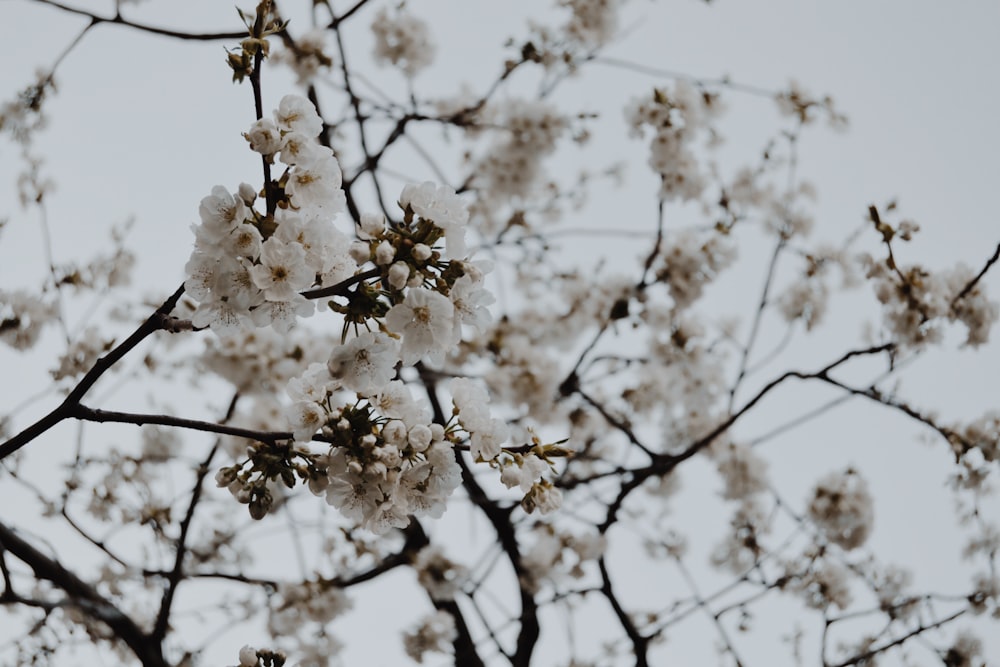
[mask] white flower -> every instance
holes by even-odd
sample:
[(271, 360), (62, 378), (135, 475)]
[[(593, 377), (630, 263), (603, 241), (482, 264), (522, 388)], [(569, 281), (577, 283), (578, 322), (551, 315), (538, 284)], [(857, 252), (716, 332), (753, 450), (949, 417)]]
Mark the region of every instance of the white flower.
[(322, 130), (323, 124), (312, 103), (306, 98), (296, 95), (286, 95), (281, 100), (277, 109), (274, 113), (275, 119), (279, 128), (284, 131), (295, 132), (300, 132), (311, 138), (318, 137)]
[(467, 431), (472, 432), (481, 429), (488, 428), (490, 418), (489, 405), (489, 395), (485, 388), (469, 379), (460, 377), (452, 380), (449, 387), (454, 405), (458, 409), (460, 422)]
[(290, 428), (296, 441), (309, 441), (316, 432), (325, 424), (327, 417), (326, 411), (316, 402), (308, 401), (297, 401), (286, 408), (285, 414)]
[(480, 333), (485, 333), (487, 327), (492, 321), (492, 316), (487, 307), (496, 300), (490, 292), (479, 285), (468, 275), (464, 275), (454, 282), (450, 291), (449, 295), (455, 310), (455, 336), (456, 340), (461, 338), (461, 325), (466, 324), (475, 328)]
[(262, 236), (257, 228), (250, 224), (239, 224), (224, 238), (222, 244), (224, 253), (230, 257), (244, 257), (252, 259), (259, 256), (263, 242)]
[(562, 504), (562, 495), (560, 490), (552, 486), (549, 483), (544, 482), (534, 484), (531, 489), (524, 497), (521, 502), (521, 506), (527, 513), (531, 513), (537, 508), (543, 516), (559, 509)]
[(279, 159), (285, 165), (308, 165), (328, 154), (327, 149), (316, 142), (315, 139), (301, 132), (288, 132), (283, 135), (281, 141)]
[(426, 425), (422, 424), (418, 424), (410, 428), (407, 437), (408, 444), (417, 452), (422, 452), (426, 450), (432, 441), (433, 435), (432, 430)]
[(509, 438), (509, 429), (503, 421), (491, 418), (486, 425), (472, 432), (470, 440), (470, 448), (473, 458), (488, 461), (494, 459), (500, 454), (503, 444)]
[(331, 454), (328, 470), (330, 484), (326, 490), (326, 499), (329, 504), (337, 508), (346, 517), (360, 522), (373, 515), (378, 505), (383, 501), (384, 497), (379, 485), (372, 480), (364, 478), (361, 473), (352, 466), (349, 466), (344, 453), (339, 450)]
[(212, 230), (218, 234), (219, 238), (245, 219), (247, 215), (247, 209), (242, 199), (231, 194), (222, 186), (215, 186), (210, 195), (202, 199), (199, 208), (199, 213), (204, 227), (208, 230)]
[(38, 340), (45, 326), (56, 318), (58, 311), (56, 307), (45, 303), (38, 297), (23, 290), (10, 291), (0, 290), (0, 340), (17, 350), (24, 350), (33, 346)]
[(321, 213), (324, 218), (328, 219), (343, 211), (346, 205), (346, 196), (341, 188), (342, 174), (336, 159), (326, 148), (327, 153), (306, 166), (298, 165), (291, 169), (285, 188), (287, 194), (291, 197), (293, 205), (309, 213)]
[(288, 301), (299, 295), (297, 293), (311, 285), (315, 277), (315, 273), (308, 266), (305, 261), (305, 249), (297, 242), (287, 243), (273, 236), (262, 245), (259, 265), (253, 266), (250, 271), (254, 284), (264, 292), (266, 299), (276, 301)]
[(336, 384), (332, 381), (325, 364), (315, 362), (310, 364), (306, 371), (299, 377), (294, 377), (289, 380), (286, 389), (287, 395), (295, 401), (309, 401), (320, 402), (325, 401), (329, 393), (335, 388)]
[(469, 218), (469, 211), (464, 201), (453, 189), (446, 185), (437, 186), (432, 182), (425, 182), (419, 185), (409, 184), (404, 187), (399, 199), (399, 204), (405, 209), (409, 206), (418, 216), (431, 221), (445, 233), (447, 256), (453, 259), (460, 259), (466, 257), (465, 232)]
[(251, 316), (255, 325), (259, 327), (271, 326), (280, 333), (287, 333), (297, 324), (298, 318), (311, 316), (315, 310), (315, 304), (296, 293), (292, 298), (282, 301), (266, 301), (257, 306), (252, 312)]
[(383, 415), (392, 419), (399, 419), (408, 427), (429, 421), (428, 413), (423, 405), (414, 400), (408, 388), (402, 381), (393, 380), (384, 386), (380, 390), (374, 397), (369, 399), (370, 403)]
[(409, 291), (403, 303), (393, 306), (386, 315), (385, 321), (389, 331), (403, 335), (402, 358), (404, 365), (411, 365), (424, 358), (430, 365), (439, 366), (443, 363), (446, 352), (454, 342), (454, 309), (447, 297), (424, 288), (417, 288)]
[(519, 487), (523, 493), (528, 493), (536, 482), (541, 479), (542, 474), (549, 469), (549, 465), (536, 455), (529, 453), (504, 466), (501, 475), (501, 480), (507, 488)]
[(429, 259), (432, 255), (432, 251), (430, 247), (422, 243), (418, 243), (413, 246), (411, 252), (412, 256), (418, 261), (423, 262)]
[(281, 149), (282, 141), (281, 136), (274, 121), (268, 118), (257, 119), (252, 125), (250, 129), (244, 136), (249, 143), (251, 150), (264, 155), (272, 155)]
[(399, 350), (398, 343), (386, 334), (380, 333), (365, 332), (346, 344), (335, 349), (328, 362), (329, 374), (342, 381), (344, 386), (356, 392), (367, 395), (379, 391), (391, 381), (395, 375), (395, 365), (399, 358)]
[(364, 240), (380, 239), (385, 232), (386, 223), (385, 216), (381, 213), (363, 213), (360, 219), (358, 237)]

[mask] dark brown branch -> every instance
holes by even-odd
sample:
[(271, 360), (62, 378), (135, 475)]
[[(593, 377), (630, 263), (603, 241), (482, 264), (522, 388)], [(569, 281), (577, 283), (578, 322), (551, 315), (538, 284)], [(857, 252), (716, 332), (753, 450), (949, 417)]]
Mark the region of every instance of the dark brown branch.
[[(218, 438), (199, 467), (196, 474), (196, 480), (191, 493), (191, 498), (184, 516), (181, 522), (179, 535), (176, 541), (174, 565), (168, 577), (167, 586), (164, 592), (152, 633), (152, 638), (158, 642), (162, 642), (168, 630), (170, 610), (178, 587), (183, 575), (183, 564), (187, 551), (187, 538), (196, 508), (201, 498), (202, 488), (204, 480), (208, 473), (213, 459), (218, 451), (221, 442)], [(233, 397), (223, 418), (223, 423), (228, 422), (234, 414), (239, 398), (238, 392)]]
[(955, 308), (956, 304), (970, 293), (986, 274), (989, 270), (1000, 258), (1000, 245), (999, 243), (992, 257), (986, 263), (979, 273), (967, 283), (964, 287), (955, 297), (952, 302), (950, 307)]
[(130, 648), (144, 667), (167, 667), (158, 642), (152, 641), (142, 631), (135, 622), (108, 600), (102, 597), (96, 590), (54, 559), (35, 548), (5, 524), (0, 523), (0, 549), (11, 554), (29, 566), (38, 578), (49, 581), (68, 595), (72, 604), (92, 618), (108, 626), (120, 640)]
[(0, 446), (0, 461), (12, 454), (63, 420), (71, 417), (73, 410), (77, 408), (81, 399), (105, 373), (149, 335), (160, 329), (185, 290), (182, 284), (157, 310), (124, 341), (95, 362), (94, 366), (90, 369), (59, 406)]
[(79, 420), (101, 423), (125, 423), (139, 426), (153, 424), (245, 438), (270, 443), (292, 440), (294, 435), (290, 432), (255, 430), (211, 422), (163, 415), (121, 412), (96, 409), (83, 405), (78, 405), (73, 408), (68, 416)]
[(636, 662), (636, 667), (648, 667), (649, 663), (647, 655), (649, 638), (642, 635), (636, 627), (626, 610), (622, 607), (613, 590), (606, 564), (605, 557), (601, 556), (598, 560), (598, 564), (602, 580), (600, 591), (608, 601), (618, 620), (632, 644)]
[(340, 15), (331, 20), (328, 27), (331, 29), (335, 29), (342, 23), (348, 19), (370, 1), (368, 0), (359, 0), (353, 6)]
[(381, 276), (381, 269), (374, 268), (351, 277), (331, 286), (309, 290), (299, 293), (304, 297), (308, 299), (315, 299), (346, 294), (350, 286), (364, 281), (373, 278)]
[(192, 33), (164, 28), (133, 22), (119, 15), (112, 17), (102, 17), (85, 10), (77, 8), (52, 0), (33, 0), (37, 3), (56, 8), (63, 11), (89, 18), (94, 25), (105, 23), (119, 25), (141, 31), (182, 40), (201, 41), (236, 40), (246, 37), (246, 31), (238, 32)]
[(901, 645), (912, 638), (930, 630), (940, 627), (957, 619), (965, 614), (969, 608), (963, 608), (948, 616), (926, 625), (923, 624), (909, 632), (893, 640), (878, 646), (865, 652), (840, 663), (830, 666), (833, 667), (847, 667), (861, 663), (868, 664), (870, 659), (875, 656), (897, 646)]

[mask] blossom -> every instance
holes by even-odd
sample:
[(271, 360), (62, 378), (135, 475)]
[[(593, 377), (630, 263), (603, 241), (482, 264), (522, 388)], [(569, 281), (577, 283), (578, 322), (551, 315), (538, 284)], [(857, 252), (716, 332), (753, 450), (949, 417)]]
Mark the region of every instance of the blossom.
[(867, 539), (873, 526), (873, 501), (865, 481), (855, 470), (849, 468), (843, 472), (833, 472), (820, 479), (813, 491), (808, 510), (809, 515), (829, 540), (848, 550), (860, 547)]
[(24, 350), (33, 346), (38, 340), (45, 326), (56, 319), (58, 311), (54, 305), (45, 303), (39, 298), (23, 290), (10, 291), (0, 290), (0, 340), (17, 350)]
[(322, 130), (323, 123), (312, 103), (306, 98), (296, 95), (286, 95), (280, 100), (279, 105), (274, 114), (277, 125), (282, 131), (293, 132), (300, 132), (305, 135), (312, 138), (318, 137)]
[(418, 580), (434, 601), (454, 600), (468, 574), (466, 568), (452, 561), (446, 557), (440, 547), (434, 545), (430, 545), (421, 549), (414, 560)]
[(432, 182), (424, 182), (419, 185), (409, 184), (404, 187), (398, 202), (404, 209), (408, 208), (421, 217), (431, 221), (445, 233), (447, 257), (455, 259), (465, 258), (467, 252), (465, 242), (465, 232), (469, 218), (469, 211), (461, 197), (457, 195), (453, 189), (446, 185), (437, 186)]
[(422, 359), (435, 366), (440, 366), (448, 349), (454, 342), (454, 308), (448, 298), (423, 287), (409, 290), (403, 302), (394, 306), (388, 312), (385, 319), (388, 330), (403, 336), (402, 357), (404, 365), (411, 365)]
[(327, 219), (344, 210), (346, 203), (346, 196), (341, 188), (342, 174), (336, 159), (329, 150), (325, 149), (324, 154), (305, 166), (300, 164), (293, 167), (290, 171), (288, 180), (285, 186), (286, 193), (291, 197), (294, 205), (309, 214), (321, 214)]
[(261, 118), (254, 122), (251, 126), (250, 130), (244, 135), (250, 146), (251, 150), (266, 155), (272, 155), (280, 150), (282, 143), (281, 135), (275, 122), (269, 118)]
[(419, 625), (412, 630), (405, 633), (403, 639), (405, 651), (410, 658), (422, 664), (424, 660), (424, 654), (430, 652), (449, 653), (453, 643), (457, 636), (457, 632), (454, 617), (446, 611), (437, 611), (422, 619)]
[(210, 195), (202, 199), (199, 208), (199, 213), (204, 231), (211, 238), (217, 241), (247, 217), (247, 210), (243, 200), (230, 194), (224, 186), (214, 186)]
[(470, 440), (470, 449), (474, 459), (480, 459), (485, 461), (494, 459), (500, 454), (503, 443), (509, 438), (509, 429), (503, 421), (496, 419), (491, 419), (472, 432)]
[(346, 344), (338, 347), (332, 353), (328, 363), (330, 375), (342, 381), (345, 387), (362, 394), (371, 394), (380, 390), (392, 380), (395, 374), (395, 365), (399, 358), (399, 347), (397, 342), (387, 335), (380, 333), (364, 332)]
[(408, 427), (428, 421), (426, 409), (421, 404), (414, 400), (407, 386), (399, 380), (392, 380), (382, 387), (369, 401), (378, 409), (380, 413), (387, 417), (400, 420)]
[(522, 456), (518, 456), (511, 462), (504, 465), (501, 474), (501, 481), (508, 489), (518, 485), (523, 493), (528, 493), (536, 481), (540, 480), (543, 473), (549, 469), (549, 465), (533, 453)]
[(388, 62), (399, 67), (408, 76), (413, 76), (420, 70), (426, 68), (433, 60), (435, 50), (426, 22), (407, 12), (400, 10), (392, 17), (383, 7), (376, 15), (371, 27), (375, 37), (375, 58), (378, 63)]
[(295, 242), (287, 243), (278, 238), (271, 236), (262, 246), (260, 257), (260, 264), (253, 266), (250, 271), (254, 284), (263, 291), (267, 300), (280, 301), (288, 301), (296, 297), (298, 292), (306, 288), (313, 282), (315, 275), (305, 262), (305, 251), (301, 244)]
[(271, 326), (278, 332), (287, 333), (297, 324), (298, 318), (311, 316), (315, 309), (314, 303), (295, 293), (290, 299), (279, 301), (266, 301), (255, 307), (250, 316), (257, 327)]
[(492, 320), (492, 315), (487, 307), (496, 300), (490, 292), (474, 281), (470, 275), (464, 275), (454, 282), (449, 293), (455, 312), (455, 326), (456, 330), (454, 334), (456, 340), (461, 339), (461, 325), (466, 324), (472, 326), (480, 333), (484, 333)]

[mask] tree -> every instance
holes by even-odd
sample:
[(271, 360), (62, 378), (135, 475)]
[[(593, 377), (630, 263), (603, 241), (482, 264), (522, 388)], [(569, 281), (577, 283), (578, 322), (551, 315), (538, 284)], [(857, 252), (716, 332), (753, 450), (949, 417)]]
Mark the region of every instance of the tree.
[[(415, 4), (262, 1), (228, 31), (197, 31), (140, 17), (148, 9), (120, 2), (107, 14), (49, 0), (31, 2), (78, 30), (38, 77), (3, 108), (0, 125), (20, 154), (22, 214), (40, 221), (44, 259), (35, 285), (0, 290), (0, 331), (9, 379), (26, 363), (49, 372), (49, 390), (4, 407), (0, 548), (3, 660), (19, 664), (63, 664), (73, 656), (150, 665), (334, 665), (341, 657), (467, 665), (594, 665), (690, 663), (720, 651), (723, 664), (984, 664), (984, 642), (1000, 617), (999, 536), (988, 490), (1000, 456), (1000, 411), (950, 416), (908, 390), (919, 364), (985, 354), (999, 307), (986, 293), (1000, 246), (958, 263), (928, 265), (910, 260), (921, 234), (895, 201), (858, 202), (856, 224), (827, 243), (813, 224), (812, 186), (800, 174), (800, 145), (816, 125), (846, 122), (831, 100), (794, 84), (780, 91), (667, 71), (609, 56), (624, 33), (621, 2), (565, 0), (520, 32), (476, 85), (438, 92), (430, 67), (445, 75), (468, 63), (434, 60), (448, 40)], [(80, 206), (72, 220), (50, 216), (53, 189), (41, 156), (56, 84), (82, 49), (109, 29), (133, 35), (146, 84), (189, 106), (188, 115), (139, 119), (149, 141), (184, 139), (187, 124), (219, 124), (219, 152), (232, 151), (234, 166), (188, 192), (184, 175), (197, 164), (143, 165), (141, 147), (92, 155), (78, 181), (99, 203), (144, 178), (160, 180), (135, 221), (98, 231), (105, 214)], [(878, 518), (896, 488), (912, 523), (925, 523), (932, 564), (953, 576), (927, 584), (886, 548), (899, 526)], [(145, 264), (131, 252), (144, 217), (175, 205), (192, 228), (145, 229), (157, 243), (183, 235), (190, 254), (166, 268)], [(774, 104), (775, 113), (753, 132), (760, 149), (733, 157), (720, 149), (725, 121), (747, 98)], [(157, 69), (168, 49), (201, 48), (214, 83), (204, 99), (193, 73)], [(586, 89), (597, 66), (636, 76), (628, 101)], [(616, 199), (617, 169), (604, 142), (629, 142), (632, 189)], [(957, 532), (916, 514), (925, 494), (940, 506), (954, 501)], [(52, 238), (80, 232), (97, 254), (56, 258)], [(818, 440), (832, 422), (858, 422), (856, 448)], [(215, 167), (214, 145), (173, 147)], [(161, 291), (151, 306), (131, 282)], [(918, 436), (930, 442), (926, 459), (910, 452)], [(624, 128), (604, 112), (624, 105)]]

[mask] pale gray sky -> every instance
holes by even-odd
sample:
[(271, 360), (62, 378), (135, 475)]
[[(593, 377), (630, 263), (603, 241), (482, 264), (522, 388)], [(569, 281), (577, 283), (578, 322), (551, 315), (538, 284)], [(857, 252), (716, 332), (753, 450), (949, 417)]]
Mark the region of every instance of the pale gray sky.
[[(1000, 76), (1000, 3), (988, 1), (863, 0), (717, 0), (708, 6), (693, 0), (631, 0), (626, 7), (626, 38), (608, 49), (608, 56), (711, 79), (725, 75), (750, 86), (777, 90), (793, 78), (814, 94), (830, 93), (851, 122), (846, 133), (814, 128), (801, 141), (800, 175), (817, 184), (817, 236), (837, 240), (859, 226), (869, 204), (898, 199), (903, 213), (922, 224), (917, 241), (905, 248), (905, 259), (943, 268), (961, 259), (980, 267), (1000, 239), (994, 200), (1000, 151)], [(180, 283), (200, 199), (215, 185), (259, 181), (259, 165), (239, 135), (253, 118), (249, 87), (230, 84), (221, 43), (182, 43), (105, 25), (89, 33), (58, 71), (59, 93), (46, 104), (51, 121), (35, 146), (57, 188), (48, 201), (55, 261), (84, 260), (105, 243), (109, 226), (136, 217), (130, 245), (137, 251), (136, 286), (141, 295), (160, 296)], [(965, 581), (968, 572), (941, 572), (937, 562), (958, 552), (947, 495), (940, 490), (948, 455), (939, 441), (929, 448), (914, 442), (919, 430), (898, 419), (860, 407), (851, 412), (836, 412), (768, 449), (776, 480), (793, 500), (800, 501), (819, 472), (862, 459), (880, 503), (874, 550), (912, 564), (928, 587)], [(442, 43), (436, 64), (417, 79), (417, 89), (444, 95), (465, 81), (480, 91), (497, 73), (503, 39), (520, 31), (526, 13), (545, 3), (454, 0), (410, 0), (409, 7), (426, 16)], [(1000, 347), (994, 345), (977, 353), (930, 354), (907, 375), (906, 395), (948, 417), (975, 417), (1000, 402), (995, 376), (1000, 364)], [(0, 72), (0, 101), (6, 101), (54, 58), (85, 22), (26, 0), (4, 0), (6, 61)], [(0, 236), (0, 289), (30, 286), (46, 272), (35, 210), (20, 211), (13, 186), (22, 165), (13, 146), (0, 142), (0, 218), (11, 218)], [(617, 210), (615, 223), (628, 228), (654, 228), (654, 196), (645, 167), (645, 146), (620, 134), (597, 144), (608, 162), (629, 155), (629, 188), (595, 203), (595, 216), (580, 225), (599, 225)], [(631, 96), (647, 93), (660, 79), (596, 64), (564, 90), (566, 102), (607, 113), (610, 127), (622, 128), (621, 109)], [(239, 26), (230, 0), (151, 0), (125, 10), (136, 20), (194, 30), (234, 30)], [(727, 141), (723, 155), (755, 156), (775, 122), (770, 103), (733, 91), (723, 128)], [(13, 380), (0, 387), (0, 405), (8, 406), (48, 385), (47, 349), (22, 359), (0, 349), (0, 364)], [(811, 348), (792, 350), (801, 360), (827, 361), (859, 339), (859, 321), (852, 301), (833, 311), (833, 328)], [(668, 654), (680, 664), (714, 664), (713, 636), (671, 634)], [(345, 664), (392, 664), (399, 645), (362, 645), (349, 643)], [(337, 623), (343, 638), (368, 631), (379, 613), (360, 600), (357, 613)], [(289, 75), (271, 70), (265, 73), (266, 109), (292, 88)], [(769, 664), (770, 635), (746, 650), (750, 664)], [(375, 73), (372, 78), (396, 93), (405, 89), (395, 73)], [(678, 526), (704, 520), (678, 507)], [(747, 318), (753, 307), (734, 293), (732, 303)], [(637, 246), (624, 245), (615, 259), (631, 262)], [(20, 424), (50, 405), (45, 402), (24, 412)], [(803, 392), (786, 400), (806, 402), (819, 397)], [(1000, 294), (1000, 278), (992, 274), (986, 284)], [(78, 3), (107, 12), (113, 3)], [(361, 46), (369, 39), (367, 32), (349, 37)], [(459, 173), (450, 157), (441, 161), (450, 173)], [(558, 655), (558, 640), (541, 654)], [(354, 25), (367, 30), (368, 17)]]

